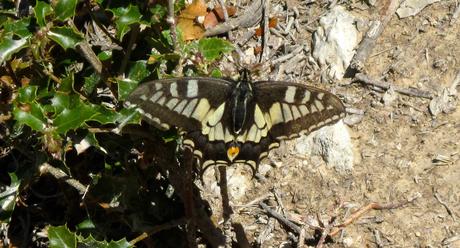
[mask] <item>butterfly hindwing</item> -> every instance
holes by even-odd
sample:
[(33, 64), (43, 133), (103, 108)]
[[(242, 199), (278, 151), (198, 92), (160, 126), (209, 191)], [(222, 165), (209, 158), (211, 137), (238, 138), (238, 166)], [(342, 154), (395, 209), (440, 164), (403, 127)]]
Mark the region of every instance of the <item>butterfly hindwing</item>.
[[(345, 115), (345, 109), (339, 98), (328, 92), (314, 87), (298, 84), (286, 82), (273, 82), (265, 81), (254, 83), (255, 100), (263, 113), (264, 119), (267, 123), (269, 127), (269, 135), (274, 139), (278, 141), (297, 137), (304, 133), (309, 133), (326, 125), (335, 123)], [(271, 99), (271, 101), (265, 101), (262, 99)]]
[(183, 131), (188, 132), (202, 129), (202, 122), (211, 117), (214, 112), (224, 103), (231, 93), (234, 83), (231, 81), (209, 78), (188, 78), (166, 79), (147, 82), (141, 85), (132, 92), (125, 103), (127, 105), (136, 105), (138, 110), (144, 117), (146, 121), (162, 129), (169, 129), (171, 125), (175, 126)]

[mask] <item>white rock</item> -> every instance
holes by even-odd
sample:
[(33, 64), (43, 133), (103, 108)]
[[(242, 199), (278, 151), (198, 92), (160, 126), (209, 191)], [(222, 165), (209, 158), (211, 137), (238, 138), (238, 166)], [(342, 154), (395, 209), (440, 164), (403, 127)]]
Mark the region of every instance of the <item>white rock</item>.
[(383, 94), (382, 98), (382, 102), (383, 102), (385, 106), (391, 106), (395, 99), (396, 100), (398, 96), (396, 92), (395, 92), (393, 87), (391, 87)]
[(341, 173), (345, 173), (353, 169), (353, 163), (354, 159), (353, 154), (353, 147), (351, 141), (350, 135), (346, 126), (342, 121), (340, 121), (334, 125), (324, 127), (314, 132), (307, 136), (303, 136), (297, 139), (296, 152), (305, 156), (310, 156), (319, 155), (325, 160), (328, 165), (334, 168)]
[[(243, 168), (248, 165), (239, 164), (235, 164), (226, 168), (227, 172), (227, 187), (229, 196), (231, 200), (237, 201), (241, 199), (252, 185), (252, 174), (249, 174), (249, 168)], [(220, 197), (220, 187), (218, 183), (214, 174), (215, 172), (213, 168), (210, 168), (204, 172), (203, 178), (204, 185), (206, 192), (207, 192), (215, 197)]]
[(355, 25), (356, 19), (341, 6), (337, 6), (324, 16), (320, 18), (320, 25), (313, 36), (313, 56), (318, 62), (322, 68), (327, 68), (326, 72), (329, 79), (334, 79), (339, 80), (343, 78), (344, 73), (355, 53), (354, 49), (359, 44), (359, 33)]
[(405, 0), (407, 1), (403, 1), (396, 12), (399, 17), (399, 18), (403, 18), (416, 15), (418, 13), (424, 8), (429, 5), (436, 2), (441, 1), (439, 0)]

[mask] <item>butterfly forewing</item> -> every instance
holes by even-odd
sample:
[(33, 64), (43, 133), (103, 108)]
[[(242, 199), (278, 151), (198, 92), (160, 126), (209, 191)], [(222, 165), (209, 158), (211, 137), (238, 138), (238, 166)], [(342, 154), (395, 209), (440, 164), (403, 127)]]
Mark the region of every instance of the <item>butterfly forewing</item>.
[(168, 129), (174, 125), (184, 132), (188, 132), (202, 129), (202, 122), (223, 103), (224, 103), (231, 93), (234, 83), (230, 81), (208, 78), (198, 78), (186, 78), (158, 80), (145, 83), (141, 85), (132, 92), (125, 103), (127, 105), (136, 105), (146, 121), (162, 129)]

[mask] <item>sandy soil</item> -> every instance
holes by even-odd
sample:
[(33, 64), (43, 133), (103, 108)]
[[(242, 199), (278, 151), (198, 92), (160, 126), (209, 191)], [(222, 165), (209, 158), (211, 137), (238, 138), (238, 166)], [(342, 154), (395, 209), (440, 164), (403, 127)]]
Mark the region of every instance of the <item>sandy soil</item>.
[[(236, 213), (234, 218), (243, 224), (251, 241), (266, 236), (261, 247), (290, 247), (295, 244), (290, 230), (267, 216), (258, 204), (246, 205), (256, 199), (268, 200), (269, 205), (295, 223), (302, 225), (306, 223), (319, 225), (318, 218), (326, 225), (333, 217), (335, 224), (343, 222), (350, 214), (372, 202), (381, 204), (400, 203), (418, 196), (413, 202), (393, 209), (373, 210), (366, 213), (342, 230), (332, 241), (326, 243), (326, 247), (460, 247), (460, 109), (457, 101), (455, 110), (434, 116), (428, 111), (430, 100), (396, 94), (396, 99), (388, 104), (381, 103), (384, 92), (376, 91), (361, 84), (349, 84), (350, 78), (331, 84), (319, 84), (319, 72), (306, 70), (300, 75), (282, 75), (288, 80), (294, 78), (299, 82), (303, 80), (313, 85), (334, 90), (344, 101), (347, 106), (365, 111), (361, 121), (349, 127), (355, 156), (354, 169), (348, 173), (339, 173), (317, 157), (304, 158), (295, 152), (296, 141), (287, 142), (284, 147), (271, 153), (271, 163), (268, 159), (261, 165), (264, 175), (263, 180), (251, 179), (248, 172), (230, 187), (234, 194), (232, 202)], [(456, 1), (440, 1), (429, 6), (413, 17), (401, 19), (394, 15), (378, 41), (365, 66), (365, 73), (372, 78), (392, 81), (395, 86), (407, 88), (412, 87), (439, 94), (444, 87), (449, 87), (460, 69), (460, 20), (451, 25), (451, 18), (456, 6)], [(292, 35), (311, 47), (311, 32), (307, 32), (307, 26), (329, 8), (324, 4), (308, 4), (300, 9), (300, 27), (305, 31), (297, 33), (293, 28)], [(377, 19), (379, 5), (370, 8), (362, 2), (342, 4), (354, 15), (365, 20)], [(203, 193), (212, 204), (215, 216), (220, 214), (219, 199), (212, 195)], [(272, 2), (275, 16), (285, 13), (282, 3)], [(306, 225), (306, 237), (314, 235), (314, 230)], [(278, 67), (273, 67), (270, 75), (276, 75)], [(289, 1), (288, 7), (296, 6), (297, 1)], [(284, 18), (279, 18), (281, 24), (285, 25)], [(213, 190), (217, 192), (215, 185), (209, 185)]]

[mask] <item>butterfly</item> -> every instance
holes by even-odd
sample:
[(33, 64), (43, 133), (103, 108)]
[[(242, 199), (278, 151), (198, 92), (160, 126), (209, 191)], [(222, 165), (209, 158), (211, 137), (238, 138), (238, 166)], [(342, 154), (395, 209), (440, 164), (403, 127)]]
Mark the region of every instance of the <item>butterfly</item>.
[(280, 141), (295, 138), (336, 122), (345, 116), (345, 107), (339, 98), (333, 94), (318, 88), (295, 83), (278, 81), (264, 81), (252, 82), (249, 70), (243, 69), (239, 81), (204, 77), (189, 77), (157, 80), (144, 83), (137, 87), (128, 97), (125, 106), (136, 106), (138, 111), (142, 114), (144, 120), (162, 130), (166, 130), (174, 126), (178, 128), (180, 134), (184, 136), (183, 145), (192, 150), (194, 155), (199, 161), (203, 170), (212, 165), (229, 165), (233, 163), (244, 163), (250, 165), (254, 173), (257, 172), (259, 162), (268, 155), (269, 150), (279, 147)]

